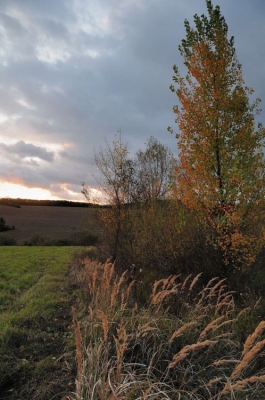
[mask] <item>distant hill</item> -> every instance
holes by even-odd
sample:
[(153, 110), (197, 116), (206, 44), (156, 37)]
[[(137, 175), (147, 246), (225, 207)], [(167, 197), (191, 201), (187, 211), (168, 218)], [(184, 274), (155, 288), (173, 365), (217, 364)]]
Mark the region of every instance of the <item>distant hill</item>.
[(67, 207), (76, 207), (95, 208), (102, 207), (101, 205), (84, 202), (79, 202), (63, 200), (41, 200), (23, 199), (17, 198), (15, 199), (11, 198), (1, 198), (0, 201), (0, 205), (4, 205), (19, 208), (23, 205), (38, 206), (46, 206)]

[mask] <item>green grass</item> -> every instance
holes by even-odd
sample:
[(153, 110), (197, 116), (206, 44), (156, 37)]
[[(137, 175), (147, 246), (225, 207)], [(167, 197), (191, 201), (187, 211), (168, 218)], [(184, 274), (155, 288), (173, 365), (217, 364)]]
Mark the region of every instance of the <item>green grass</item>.
[(56, 384), (56, 374), (60, 374), (62, 369), (60, 363), (54, 363), (63, 354), (66, 343), (67, 329), (71, 323), (70, 308), (71, 304), (69, 289), (66, 284), (65, 276), (76, 247), (1, 247), (0, 266), (0, 390), (6, 391), (12, 399), (19, 395), (17, 390), (21, 390), (21, 385), (26, 387), (19, 394), (29, 399), (37, 391), (37, 399), (48, 399), (54, 394), (55, 388), (50, 386), (50, 382), (46, 382), (44, 376), (53, 373), (53, 380)]

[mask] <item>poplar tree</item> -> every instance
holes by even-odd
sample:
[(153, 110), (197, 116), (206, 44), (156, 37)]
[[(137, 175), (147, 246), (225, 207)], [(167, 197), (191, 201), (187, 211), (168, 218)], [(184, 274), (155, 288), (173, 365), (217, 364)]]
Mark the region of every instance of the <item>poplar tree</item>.
[(265, 134), (262, 124), (255, 125), (255, 115), (261, 111), (258, 109), (259, 99), (251, 103), (249, 97), (254, 91), (245, 85), (240, 64), (236, 56), (233, 37), (228, 38), (228, 28), (219, 6), (213, 7), (212, 2), (208, 0), (206, 4), (209, 16), (195, 14), (194, 18), (195, 28), (185, 19), (186, 38), (182, 40), (179, 49), (188, 73), (184, 78), (175, 64), (173, 80), (177, 86), (171, 85), (171, 89), (178, 97), (179, 105), (173, 107), (179, 130), (177, 134), (179, 154), (176, 170), (176, 186), (175, 191), (177, 198), (212, 228), (214, 245), (222, 251), (223, 266), (240, 269), (253, 263), (258, 252), (263, 243), (263, 234), (259, 222), (265, 191), (263, 146)]

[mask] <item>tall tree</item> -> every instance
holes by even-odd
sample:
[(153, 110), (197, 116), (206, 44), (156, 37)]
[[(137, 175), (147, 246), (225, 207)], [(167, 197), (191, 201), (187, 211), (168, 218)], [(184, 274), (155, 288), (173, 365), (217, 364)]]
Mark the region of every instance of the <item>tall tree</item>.
[(241, 66), (236, 56), (233, 37), (228, 38), (228, 27), (223, 16), (221, 15), (219, 5), (214, 8), (211, 1), (207, 0), (206, 4), (209, 16), (194, 16), (195, 28), (190, 27), (189, 21), (185, 20), (186, 36), (179, 48), (188, 72), (186, 77), (181, 76), (177, 67), (173, 67), (175, 73), (173, 79), (177, 86), (171, 85), (171, 90), (176, 93), (180, 104), (174, 108), (179, 129), (178, 138), (179, 157), (176, 172), (177, 181), (176, 196), (188, 207), (204, 218), (215, 232), (214, 242), (222, 251), (224, 265), (240, 268), (253, 262), (263, 240), (262, 231), (257, 229), (258, 212), (264, 199), (265, 190), (263, 145), (265, 137), (265, 131), (261, 124), (255, 127), (255, 116), (258, 112), (259, 98), (252, 105), (248, 98), (254, 91), (245, 85), (242, 75)]

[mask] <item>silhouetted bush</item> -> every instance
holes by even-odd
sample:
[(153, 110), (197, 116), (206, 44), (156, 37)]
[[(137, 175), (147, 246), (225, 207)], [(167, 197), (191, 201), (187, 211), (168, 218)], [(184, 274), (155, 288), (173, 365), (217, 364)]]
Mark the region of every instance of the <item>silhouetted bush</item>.
[(0, 232), (11, 230), (14, 230), (15, 228), (14, 224), (13, 226), (6, 225), (5, 219), (2, 217), (0, 217)]
[(5, 236), (0, 235), (0, 246), (13, 246), (17, 244), (15, 239), (11, 237)]
[(85, 231), (82, 231), (74, 233), (71, 238), (74, 244), (74, 245), (83, 246), (94, 246), (96, 245), (98, 241), (98, 237)]
[(35, 234), (35, 236), (34, 234), (30, 240), (25, 242), (24, 244), (26, 245), (39, 246), (44, 246), (47, 240), (48, 239), (37, 234)]
[(98, 239), (97, 237), (89, 233), (84, 231), (85, 232), (78, 232), (74, 234), (71, 238), (66, 238), (54, 239), (42, 236), (37, 234), (33, 236), (30, 240), (25, 241), (24, 244), (26, 246), (93, 246), (97, 243)]
[(68, 239), (56, 239), (52, 240), (48, 240), (45, 244), (45, 246), (71, 246), (75, 245), (72, 240)]
[(26, 241), (22, 244), (25, 246), (32, 246), (32, 243), (28, 241)]

